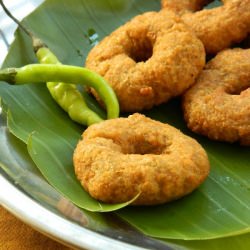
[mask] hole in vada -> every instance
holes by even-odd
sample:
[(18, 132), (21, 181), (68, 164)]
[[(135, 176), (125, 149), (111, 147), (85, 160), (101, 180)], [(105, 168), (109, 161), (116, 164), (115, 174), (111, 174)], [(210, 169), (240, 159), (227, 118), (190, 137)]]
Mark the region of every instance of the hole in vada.
[(241, 93), (245, 91), (250, 89), (250, 81), (249, 84), (246, 86), (238, 86), (234, 88), (230, 89), (227, 90), (227, 93), (231, 95), (241, 95)]
[(162, 145), (158, 146), (160, 145), (153, 145), (149, 143), (145, 142), (141, 143), (139, 143), (136, 145), (135, 146), (134, 154), (141, 154), (139, 155), (152, 154), (158, 155), (162, 154), (165, 148), (166, 147)]
[(141, 135), (135, 136), (132, 138), (126, 138), (126, 141), (117, 139), (119, 138), (106, 137), (106, 139), (111, 140), (112, 140), (114, 144), (118, 145), (120, 148), (120, 152), (127, 155), (133, 154), (134, 155), (147, 155), (145, 154), (158, 155), (165, 154), (169, 153), (169, 147), (171, 146), (172, 142), (168, 139), (164, 137), (151, 135), (148, 139), (145, 134)]
[(213, 0), (211, 1), (207, 0), (209, 1), (205, 1), (203, 8), (204, 9), (211, 9), (219, 7), (223, 5), (222, 1), (217, 1)]
[(129, 53), (128, 53), (130, 58), (131, 58), (137, 63), (141, 62), (145, 62), (150, 58), (152, 57), (153, 53), (153, 46), (151, 42), (149, 40), (145, 39), (146, 40), (137, 41), (134, 43)]

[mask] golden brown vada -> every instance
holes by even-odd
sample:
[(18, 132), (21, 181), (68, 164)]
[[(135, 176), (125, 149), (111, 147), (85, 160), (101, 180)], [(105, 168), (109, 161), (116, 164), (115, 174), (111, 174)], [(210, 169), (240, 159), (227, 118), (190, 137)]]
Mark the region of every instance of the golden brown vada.
[(171, 126), (151, 119), (139, 114), (135, 114), (125, 118), (120, 118), (109, 120), (91, 126), (82, 134), (82, 139), (78, 144), (75, 150), (73, 159), (76, 175), (84, 188), (93, 197), (98, 200), (108, 203), (117, 203), (129, 201), (137, 195), (140, 194), (138, 198), (133, 202), (133, 205), (151, 205), (165, 203), (179, 198), (190, 193), (202, 183), (208, 175), (209, 171), (209, 162), (205, 151), (195, 140), (185, 135), (175, 128)]
[(182, 94), (186, 89), (192, 85), (205, 64), (205, 53), (203, 45), (200, 41), (182, 22), (179, 17), (169, 10), (162, 12), (148, 12), (138, 16), (116, 30), (91, 50), (86, 60), (86, 67), (98, 73), (106, 79), (114, 90), (118, 98), (120, 105), (121, 111), (132, 112), (148, 109), (167, 101), (171, 98)]
[(179, 1), (163, 0), (162, 5), (167, 9), (169, 8), (176, 11), (180, 14), (183, 21), (184, 21), (203, 43), (208, 54), (215, 54), (222, 50), (230, 47), (234, 44), (241, 42), (250, 32), (250, 0), (224, 0), (224, 5), (211, 9), (205, 9), (198, 11), (197, 10), (201, 9), (203, 4), (205, 5), (209, 1), (195, 0), (186, 0)]
[(250, 49), (241, 49), (231, 49), (220, 52), (217, 56), (208, 63), (195, 84), (184, 96), (183, 101), (184, 116), (188, 126), (191, 130), (215, 140), (231, 142), (231, 143), (239, 141), (243, 145), (250, 145)]

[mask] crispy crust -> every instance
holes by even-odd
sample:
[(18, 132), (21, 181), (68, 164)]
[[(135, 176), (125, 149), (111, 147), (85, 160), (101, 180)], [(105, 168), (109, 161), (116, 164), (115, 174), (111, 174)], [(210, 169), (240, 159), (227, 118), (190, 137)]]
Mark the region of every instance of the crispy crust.
[(233, 49), (220, 52), (215, 58), (208, 63), (198, 79), (196, 84), (184, 95), (183, 102), (183, 106), (185, 119), (189, 128), (195, 132), (207, 136), (211, 139), (230, 142), (234, 142), (238, 141), (243, 145), (250, 145), (250, 49)]
[(116, 30), (91, 50), (86, 60), (86, 67), (102, 75), (110, 84), (116, 93), (119, 100), (120, 106), (122, 111), (133, 112), (148, 109), (167, 101), (171, 98), (182, 94), (186, 89), (192, 85), (205, 64), (205, 53), (204, 48), (200, 40), (196, 38), (173, 12), (167, 11), (162, 12), (150, 12), (137, 16), (127, 23)]
[(250, 0), (236, 0), (234, 1), (227, 1), (223, 6), (212, 9), (207, 10), (203, 10), (195, 13), (188, 13), (182, 16), (182, 18), (186, 24), (190, 27), (201, 40), (206, 48), (206, 52), (210, 54), (214, 54), (224, 49), (232, 46), (233, 44), (238, 43), (248, 36), (247, 35), (250, 31)]
[(74, 153), (74, 164), (77, 177), (85, 189), (96, 199), (109, 203), (116, 203), (128, 201), (140, 193), (139, 197), (134, 201), (133, 205), (151, 205), (165, 203), (179, 198), (190, 193), (202, 183), (208, 175), (209, 171), (209, 164), (207, 156), (202, 147), (193, 139), (183, 134), (178, 130), (171, 126), (150, 119), (140, 114), (135, 114), (125, 118), (119, 118), (102, 122), (91, 126), (83, 133), (83, 138), (78, 144)]
[(231, 47), (233, 44), (241, 42), (250, 32), (250, 0), (224, 0), (224, 5), (213, 9), (205, 9), (198, 11), (200, 9), (206, 4), (212, 1), (192, 0), (183, 0), (179, 1), (169, 0), (162, 0), (162, 4), (165, 9), (171, 9), (180, 14), (182, 19), (191, 29), (203, 43), (208, 54), (215, 54), (224, 49)]

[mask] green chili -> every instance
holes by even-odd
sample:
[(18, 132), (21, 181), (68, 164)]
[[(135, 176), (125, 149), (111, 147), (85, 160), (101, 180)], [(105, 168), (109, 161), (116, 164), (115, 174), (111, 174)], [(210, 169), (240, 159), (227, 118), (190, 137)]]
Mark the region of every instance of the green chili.
[[(81, 93), (74, 84), (69, 84), (61, 82), (47, 82), (47, 87), (51, 95), (54, 99), (69, 115), (72, 120), (84, 125), (88, 126), (95, 123), (102, 121), (102, 118), (88, 107)], [(0, 0), (0, 3), (6, 13), (27, 35), (31, 37), (34, 51), (37, 57), (39, 62), (43, 64), (61, 64), (57, 58), (47, 47), (40, 39), (36, 37), (11, 14), (6, 7), (3, 2)], [(89, 84), (94, 86), (99, 94), (106, 104), (107, 110), (108, 111), (107, 118), (115, 118), (119, 116), (119, 109), (118, 102), (116, 98), (114, 98), (114, 94), (103, 80), (97, 79), (94, 74), (92, 80), (99, 82), (100, 80), (100, 84), (92, 83), (91, 79)], [(2, 80), (8, 81), (10, 76), (3, 74), (2, 76)], [(11, 73), (12, 70), (10, 70), (10, 75), (14, 76), (13, 72)], [(90, 73), (85, 72), (85, 77)], [(100, 92), (97, 90), (100, 89)]]
[[(70, 82), (73, 84), (82, 84), (94, 88), (100, 97), (104, 102), (106, 106), (107, 112), (107, 117), (110, 119), (115, 118), (119, 116), (119, 104), (115, 94), (113, 90), (106, 81), (106, 80), (96, 73), (89, 70), (85, 68), (74, 66), (54, 64), (31, 64), (20, 68), (11, 68), (0, 70), (0, 81), (2, 80), (14, 84), (24, 84), (32, 82), (34, 83), (55, 81), (56, 82)], [(75, 115), (77, 117), (77, 110)], [(61, 95), (58, 97), (61, 98)]]
[[(83, 98), (83, 97), (74, 84), (69, 84), (61, 82), (47, 82), (47, 87), (51, 95), (54, 99), (69, 115), (72, 120), (77, 122), (88, 126), (95, 123), (102, 121), (102, 119), (96, 113), (89, 109)], [(57, 58), (47, 47), (42, 47), (37, 50), (36, 54), (39, 62), (43, 64), (61, 64)]]

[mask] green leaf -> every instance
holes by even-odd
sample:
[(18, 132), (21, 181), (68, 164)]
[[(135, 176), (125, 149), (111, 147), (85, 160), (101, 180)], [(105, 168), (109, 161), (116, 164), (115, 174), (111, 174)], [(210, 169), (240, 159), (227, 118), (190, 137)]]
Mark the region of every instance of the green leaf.
[[(6, 127), (6, 123), (3, 118), (0, 121), (0, 166), (15, 182), (18, 185), (36, 200), (43, 204), (45, 203), (50, 205), (50, 209), (57, 213), (58, 213), (58, 206), (63, 198), (44, 181), (41, 176), (36, 167), (27, 153), (26, 145), (9, 133)], [(208, 250), (212, 249), (215, 250), (229, 250), (244, 250), (250, 248), (250, 233), (238, 236), (212, 240), (200, 241), (167, 240), (164, 241), (174, 249), (186, 249), (201, 250), (199, 249)], [(109, 226), (106, 221), (106, 220), (111, 218), (105, 218), (103, 213), (91, 213), (84, 210), (84, 220), (88, 227), (95, 230), (101, 230), (102, 227), (105, 232)]]
[(80, 209), (75, 206), (46, 182), (38, 169), (27, 152), (27, 145), (11, 134), (6, 126), (6, 120), (3, 114), (0, 118), (0, 173), (2, 174), (1, 168), (13, 182), (20, 189), (36, 200), (41, 204), (60, 216), (65, 216), (69, 219), (85, 225), (88, 228), (99, 232), (103, 231), (106, 232), (110, 227), (109, 219), (105, 217), (106, 213), (98, 213)]
[[(211, 167), (211, 173), (203, 185), (190, 195), (179, 200), (165, 205), (150, 207), (135, 208), (129, 207), (116, 212), (117, 214), (143, 232), (148, 235), (156, 237), (182, 239), (207, 239), (223, 237), (243, 233), (250, 232), (250, 173), (249, 169), (250, 161), (250, 151), (248, 147), (244, 147), (211, 141), (205, 138), (197, 136), (189, 131), (186, 127), (182, 117), (181, 105), (179, 100), (174, 100), (165, 105), (163, 105), (146, 113), (146, 115), (151, 117), (173, 125), (179, 128), (185, 133), (195, 138), (202, 144), (209, 156)], [(161, 228), (164, 220), (164, 228)]]
[[(171, 239), (202, 240), (242, 234), (250, 232), (250, 173), (249, 169), (250, 159), (250, 148), (209, 141), (205, 138), (196, 136), (188, 131), (182, 118), (179, 100), (175, 100), (145, 113), (151, 117), (173, 125), (199, 140), (208, 153), (211, 164), (211, 174), (205, 183), (197, 190), (190, 195), (180, 200), (165, 205), (152, 207), (127, 207), (115, 213), (146, 234), (151, 236)], [(34, 161), (44, 174), (48, 171), (53, 174), (47, 180), (55, 182), (59, 175), (63, 187), (58, 188), (65, 193), (69, 192), (76, 203), (83, 203), (88, 200), (88, 207), (84, 204), (80, 204), (91, 210), (99, 210), (99, 202), (89, 201), (86, 194), (79, 197), (80, 187), (73, 174), (72, 153), (76, 143), (80, 136), (82, 128), (70, 121), (65, 113), (56, 106), (43, 85), (15, 86), (0, 84), (0, 95), (7, 104), (10, 111), (8, 117), (9, 127), (14, 134), (28, 144), (29, 153)], [(121, 0), (117, 1), (105, 0), (74, 0), (70, 6), (66, 0), (48, 0), (32, 14), (23, 21), (38, 37), (43, 39), (62, 62), (75, 65), (83, 65), (86, 55), (96, 41), (101, 39), (133, 16), (146, 11), (159, 10), (161, 1), (157, 0), (144, 1), (140, 0)], [(19, 66), (36, 61), (27, 35), (17, 32), (15, 41), (12, 46), (5, 62), (4, 66)], [(191, 241), (186, 245), (184, 240), (183, 245), (191, 248), (203, 244), (198, 241)], [(217, 245), (212, 242), (223, 242), (224, 238), (206, 242)], [(235, 242), (245, 235), (236, 237), (228, 237)], [(114, 206), (105, 205), (106, 211), (114, 209)], [(64, 188), (66, 184), (70, 188)], [(55, 174), (55, 168), (58, 170)]]
[(73, 151), (80, 137), (83, 128), (72, 122), (67, 116), (55, 103), (46, 89), (45, 85), (40, 85), (36, 86), (35, 84), (27, 86), (16, 86), (0, 85), (0, 92), (7, 104), (4, 108), (9, 108), (8, 115), (8, 126), (11, 132), (17, 137), (28, 144), (28, 151), (31, 157), (41, 172), (48, 181), (54, 187), (77, 205), (90, 211), (100, 211), (104, 212), (116, 210), (127, 205), (134, 200), (119, 204), (107, 204), (101, 203), (94, 199), (84, 190), (75, 176), (72, 160)]
[[(58, 213), (58, 206), (63, 198), (44, 181), (40, 175), (28, 154), (25, 144), (20, 141), (8, 132), (5, 121), (4, 122), (2, 117), (0, 120), (0, 166), (15, 182), (18, 185), (26, 191), (30, 195), (43, 204), (45, 202), (50, 205), (50, 209), (57, 213)], [(208, 250), (212, 249), (215, 250), (229, 250), (244, 250), (250, 248), (250, 233), (238, 236), (212, 240), (200, 241), (167, 240), (164, 241), (174, 249), (186, 249), (201, 250), (199, 249)], [(106, 220), (103, 213), (91, 213), (84, 210), (84, 219), (89, 228), (101, 230), (102, 227), (105, 232), (108, 227)]]

